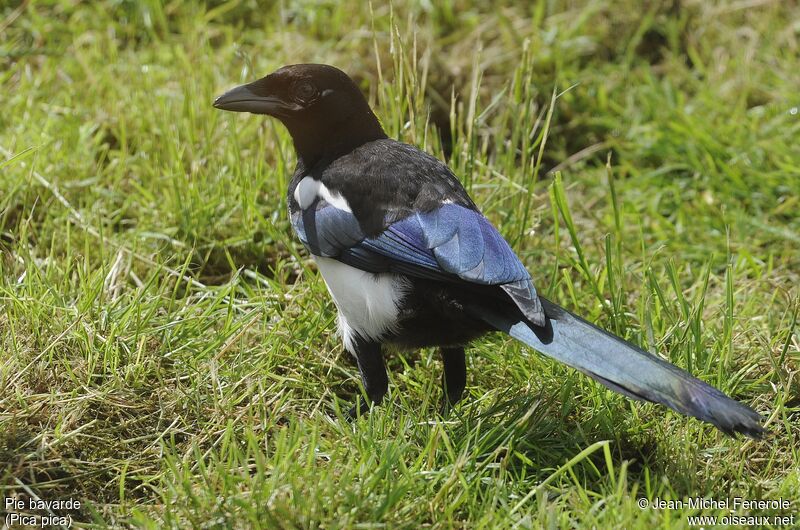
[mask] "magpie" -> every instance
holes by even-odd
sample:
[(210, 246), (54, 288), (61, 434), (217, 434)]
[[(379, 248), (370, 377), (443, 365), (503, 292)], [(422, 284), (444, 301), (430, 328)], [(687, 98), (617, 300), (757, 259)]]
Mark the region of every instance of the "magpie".
[(362, 397), (349, 414), (366, 413), (372, 404), (380, 404), (389, 386), (382, 352), (387, 345), (404, 349), (439, 347), (443, 362), (443, 405), (446, 409), (460, 400), (466, 383), (465, 346), (486, 333), (500, 331), (553, 358), (576, 369), (629, 398), (660, 403), (682, 413), (709, 422), (727, 434), (741, 433), (757, 439), (764, 433), (759, 413), (666, 361), (590, 323), (537, 294), (531, 276), (505, 240), (481, 212), (451, 170), (440, 160), (410, 145), (388, 138), (359, 88), (349, 76), (334, 66), (318, 64), (287, 65), (258, 80), (229, 90), (212, 103), (217, 109), (273, 116), (282, 122), (292, 137), (298, 161), (288, 188), (288, 207), (292, 228), (312, 257), (338, 309), (338, 328), (345, 347), (356, 359), (367, 400)]

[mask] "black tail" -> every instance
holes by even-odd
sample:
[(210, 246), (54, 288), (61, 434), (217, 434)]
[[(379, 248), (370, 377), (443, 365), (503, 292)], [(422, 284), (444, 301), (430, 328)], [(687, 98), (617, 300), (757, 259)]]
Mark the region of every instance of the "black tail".
[(715, 388), (673, 365), (601, 329), (547, 300), (540, 298), (548, 321), (542, 328), (519, 317), (510, 317), (481, 311), (474, 311), (484, 321), (539, 351), (588, 375), (609, 388), (634, 399), (644, 400), (663, 404), (677, 411), (711, 423), (727, 434), (742, 433), (753, 438), (760, 438), (764, 432), (759, 414), (749, 407), (730, 398)]

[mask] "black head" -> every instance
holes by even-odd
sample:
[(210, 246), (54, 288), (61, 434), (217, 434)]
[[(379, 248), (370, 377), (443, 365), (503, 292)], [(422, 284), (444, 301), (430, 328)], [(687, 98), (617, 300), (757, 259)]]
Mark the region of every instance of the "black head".
[(278, 118), (288, 129), (293, 138), (298, 155), (306, 167), (310, 167), (324, 159), (329, 161), (367, 142), (387, 137), (358, 87), (344, 72), (332, 66), (317, 64), (299, 64), (286, 66), (259, 80), (232, 89), (215, 100), (214, 107), (224, 110), (268, 115)]

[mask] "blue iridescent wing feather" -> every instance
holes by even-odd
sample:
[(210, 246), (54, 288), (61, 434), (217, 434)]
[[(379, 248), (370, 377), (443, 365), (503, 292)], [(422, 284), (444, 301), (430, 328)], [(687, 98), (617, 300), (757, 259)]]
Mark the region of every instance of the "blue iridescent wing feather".
[(430, 212), (418, 212), (391, 224), (377, 237), (366, 237), (352, 213), (319, 200), (304, 211), (293, 214), (292, 223), (302, 242), (315, 255), (335, 258), (352, 266), (372, 272), (392, 271), (419, 277), (486, 285), (496, 285), (502, 288), (530, 320), (538, 324), (544, 321), (542, 309), (529, 274), (509, 245), (480, 212), (460, 205), (447, 203)]

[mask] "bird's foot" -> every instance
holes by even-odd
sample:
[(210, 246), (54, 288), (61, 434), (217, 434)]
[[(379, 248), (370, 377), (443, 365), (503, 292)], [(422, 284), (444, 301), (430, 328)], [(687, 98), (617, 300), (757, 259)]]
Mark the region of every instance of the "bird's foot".
[(351, 422), (356, 420), (359, 416), (363, 416), (369, 413), (371, 408), (373, 405), (377, 406), (380, 402), (380, 400), (374, 401), (370, 401), (366, 399), (362, 396), (359, 396), (356, 404), (349, 409), (345, 416), (346, 419)]
[(460, 401), (461, 397), (461, 392), (458, 392), (457, 395), (449, 395), (446, 391), (441, 400), (439, 410), (439, 414), (442, 418), (446, 418), (454, 411), (456, 404)]

